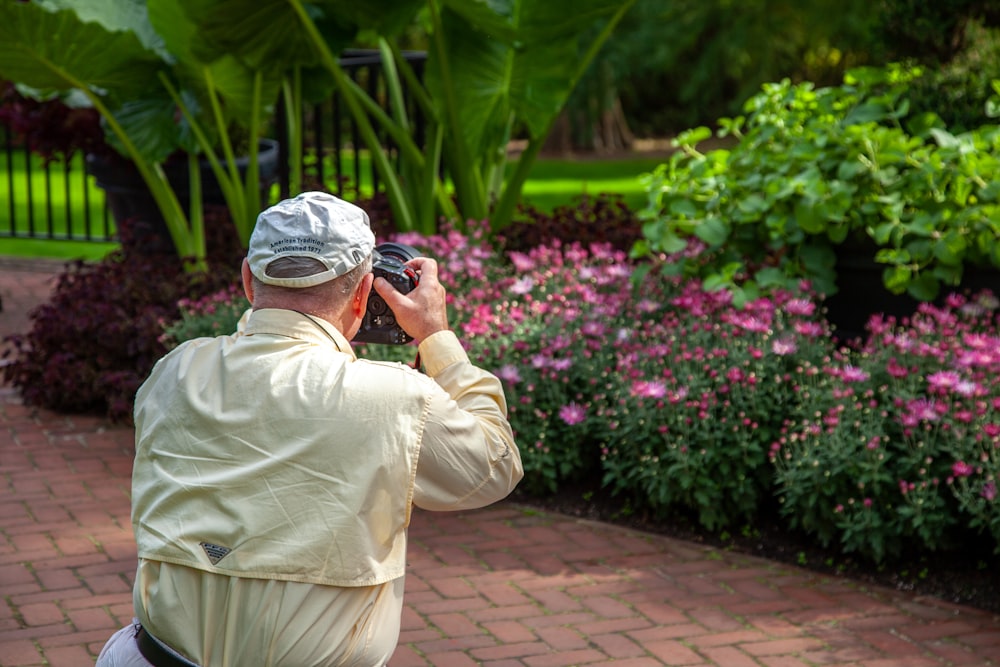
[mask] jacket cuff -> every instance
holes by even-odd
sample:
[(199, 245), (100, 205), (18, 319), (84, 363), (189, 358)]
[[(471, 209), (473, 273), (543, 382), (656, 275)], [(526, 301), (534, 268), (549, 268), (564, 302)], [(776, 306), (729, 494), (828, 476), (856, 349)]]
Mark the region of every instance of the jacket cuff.
[(449, 366), (456, 363), (469, 363), (469, 357), (454, 332), (450, 330), (445, 330), (434, 333), (419, 344), (418, 349), (427, 375), (433, 377)]

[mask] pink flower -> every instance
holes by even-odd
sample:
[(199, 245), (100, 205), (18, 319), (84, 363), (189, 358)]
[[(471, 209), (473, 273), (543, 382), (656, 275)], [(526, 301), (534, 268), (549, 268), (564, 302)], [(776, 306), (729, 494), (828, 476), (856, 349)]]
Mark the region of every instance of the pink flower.
[(550, 364), (553, 369), (557, 371), (565, 371), (570, 369), (573, 365), (573, 358), (554, 359)]
[(586, 417), (586, 409), (575, 402), (572, 402), (563, 406), (559, 410), (559, 417), (568, 425), (575, 425), (584, 421)]
[(543, 354), (536, 354), (531, 357), (529, 362), (532, 367), (538, 369), (544, 368), (548, 366), (551, 361), (548, 357)]
[(772, 351), (779, 356), (786, 356), (790, 354), (794, 354), (798, 349), (794, 339), (788, 336), (774, 340), (772, 343)]
[(496, 373), (497, 377), (502, 380), (506, 381), (511, 384), (515, 384), (521, 381), (521, 378), (518, 367), (510, 364), (508, 364), (501, 367)]
[(973, 474), (974, 471), (972, 467), (963, 461), (956, 461), (952, 467), (952, 472), (955, 477), (967, 477)]
[(796, 332), (802, 335), (810, 338), (819, 336), (823, 333), (823, 329), (822, 325), (816, 322), (806, 321), (808, 322), (796, 322), (793, 326)]
[(990, 350), (969, 350), (960, 354), (956, 362), (959, 366), (976, 368), (979, 367), (987, 367), (994, 363), (995, 356)]
[(632, 384), (631, 393), (632, 396), (643, 398), (662, 398), (666, 396), (667, 392), (665, 384), (659, 381), (638, 381)]
[(988, 501), (993, 501), (997, 496), (997, 487), (995, 481), (988, 481), (984, 484), (980, 495)]
[(534, 286), (534, 280), (529, 277), (522, 277), (517, 280), (511, 285), (510, 290), (512, 293), (520, 296), (530, 293)]
[(940, 418), (936, 408), (935, 403), (929, 399), (919, 398), (909, 402), (907, 406), (909, 413), (916, 421), (936, 421)]
[(863, 382), (869, 379), (869, 374), (860, 368), (850, 365), (845, 365), (841, 372), (841, 377), (846, 383)]
[(815, 304), (807, 299), (792, 299), (785, 305), (785, 309), (789, 314), (803, 316), (811, 316), (815, 310)]
[(961, 379), (958, 373), (951, 371), (938, 371), (927, 376), (927, 380), (931, 388), (943, 390), (947, 390), (956, 388)]
[(667, 400), (672, 404), (676, 404), (682, 401), (687, 398), (689, 391), (687, 387), (681, 387), (674, 392), (671, 392)]
[(979, 333), (966, 333), (963, 337), (963, 343), (967, 348), (977, 350), (986, 350), (995, 349), (1000, 346), (1000, 339)]
[(974, 396), (981, 392), (981, 387), (975, 382), (968, 380), (961, 380), (955, 387), (955, 393), (961, 396), (966, 397)]
[(770, 326), (769, 322), (753, 315), (741, 313), (731, 317), (730, 321), (735, 325), (745, 330), (752, 332), (765, 333), (769, 330)]
[(894, 358), (891, 358), (887, 365), (887, 372), (893, 377), (899, 379), (906, 377), (910, 372)]
[(535, 261), (529, 256), (520, 252), (510, 252), (509, 257), (514, 266), (515, 270), (519, 272), (529, 272), (535, 268)]

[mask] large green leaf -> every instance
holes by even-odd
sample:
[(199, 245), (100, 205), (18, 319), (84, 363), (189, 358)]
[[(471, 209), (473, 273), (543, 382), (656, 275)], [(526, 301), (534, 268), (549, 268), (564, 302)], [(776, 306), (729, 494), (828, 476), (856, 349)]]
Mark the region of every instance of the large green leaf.
[(224, 54), (231, 54), (255, 70), (281, 69), (295, 63), (316, 62), (317, 58), (308, 41), (304, 40), (301, 23), (290, 2), (278, 0), (264, 0), (257, 2), (250, 0), (156, 0), (180, 6), (178, 12), (195, 25), (194, 41), (189, 46), (198, 62), (210, 63)]
[(33, 0), (43, 5), (58, 10), (69, 9), (74, 11), (82, 22), (97, 22), (111, 32), (132, 32), (145, 47), (168, 59), (162, 37), (158, 34), (149, 20), (146, 0)]
[(322, 13), (317, 23), (322, 27), (324, 21), (329, 25), (335, 19), (342, 24), (352, 25), (361, 30), (369, 30), (385, 37), (393, 37), (397, 35), (412, 23), (416, 14), (426, 5), (426, 0), (367, 0), (360, 2), (353, 0), (315, 0), (311, 4)]
[[(383, 5), (388, 15), (392, 3), (382, 2), (351, 3), (343, 1), (304, 2), (300, 0), (148, 0), (152, 4), (159, 4), (154, 22), (173, 50), (181, 43), (185, 47), (178, 52), (191, 54), (197, 62), (211, 63), (224, 54), (230, 54), (246, 64), (252, 70), (266, 72), (287, 71), (296, 66), (319, 65), (319, 56), (306, 34), (299, 8), (318, 29), (334, 53), (338, 53), (351, 42), (358, 32), (360, 19), (366, 12), (373, 24), (380, 16), (377, 6)], [(412, 5), (412, 0), (408, 0), (404, 5)]]
[[(163, 161), (181, 146), (181, 131), (174, 117), (174, 105), (165, 91), (157, 95), (134, 100), (113, 111), (114, 116), (131, 140), (136, 150), (147, 160), (154, 163)], [(126, 149), (114, 135), (108, 137), (109, 142), (122, 154), (126, 154)]]
[(427, 86), (436, 100), (446, 100), (443, 88), (448, 85), (455, 96), (461, 130), (473, 155), (491, 155), (505, 138), (512, 116), (522, 123), (532, 138), (541, 138), (564, 105), (573, 87), (580, 60), (580, 39), (587, 29), (617, 12), (622, 2), (614, 0), (595, 0), (535, 2), (527, 0), (445, 0), (446, 9), (443, 13), (445, 56), (451, 77), (446, 81), (437, 54), (433, 50), (428, 57)]
[[(182, 90), (190, 91), (198, 102), (196, 107), (207, 114), (212, 108), (208, 88), (221, 100), (226, 119), (245, 127), (256, 111), (257, 117), (269, 117), (279, 94), (283, 76), (301, 57), (314, 61), (315, 57), (305, 43), (297, 16), (287, 2), (239, 2), (231, 0), (148, 0), (150, 20), (178, 62), (175, 73)], [(259, 96), (254, 95), (254, 81), (258, 70), (262, 75), (262, 90)], [(220, 13), (232, 12), (224, 26)], [(203, 127), (212, 126), (208, 119), (200, 118)]]
[[(113, 17), (137, 16), (133, 2), (126, 0), (107, 0), (101, 4), (94, 0), (80, 5), (87, 10), (86, 16), (95, 20), (84, 21), (74, 9), (60, 9), (56, 3), (35, 2), (25, 3), (8, 1), (0, 2), (0, 77), (43, 90), (66, 90), (79, 86), (105, 92), (112, 99), (122, 100), (139, 96), (157, 85), (157, 72), (167, 66), (159, 56), (140, 42), (134, 31), (112, 30), (106, 26), (120, 26)], [(107, 20), (96, 22), (98, 14)]]

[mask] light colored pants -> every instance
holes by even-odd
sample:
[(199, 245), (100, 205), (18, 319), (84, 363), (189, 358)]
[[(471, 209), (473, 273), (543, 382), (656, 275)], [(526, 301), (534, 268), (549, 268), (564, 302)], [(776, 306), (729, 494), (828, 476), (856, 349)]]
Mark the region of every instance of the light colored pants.
[[(140, 652), (135, 638), (140, 625), (134, 620), (133, 623), (117, 631), (106, 643), (98, 657), (95, 667), (152, 667), (151, 663), (144, 658)], [(166, 650), (172, 653), (182, 661), (187, 662), (184, 658), (169, 648), (164, 646)]]

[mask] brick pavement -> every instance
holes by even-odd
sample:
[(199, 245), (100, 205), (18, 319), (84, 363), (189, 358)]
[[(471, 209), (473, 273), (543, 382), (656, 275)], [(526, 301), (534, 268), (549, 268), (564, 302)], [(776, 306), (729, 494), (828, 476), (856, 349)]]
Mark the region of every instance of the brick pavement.
[[(622, 667), (651, 667), (659, 665), (746, 667), (907, 667), (1000, 665), (1000, 617), (933, 599), (892, 591), (683, 541), (501, 503), (485, 510), (447, 514), (416, 512), (412, 524), (402, 634), (391, 667), (439, 666), (542, 667), (613, 664)], [(77, 667), (91, 664), (109, 634), (129, 620), (136, 552), (129, 528), (129, 484), (133, 430), (92, 417), (64, 415), (23, 406), (13, 389), (0, 389), (0, 667)], [(26, 331), (24, 309), (43, 299), (51, 285), (51, 266), (0, 260), (0, 335)]]

